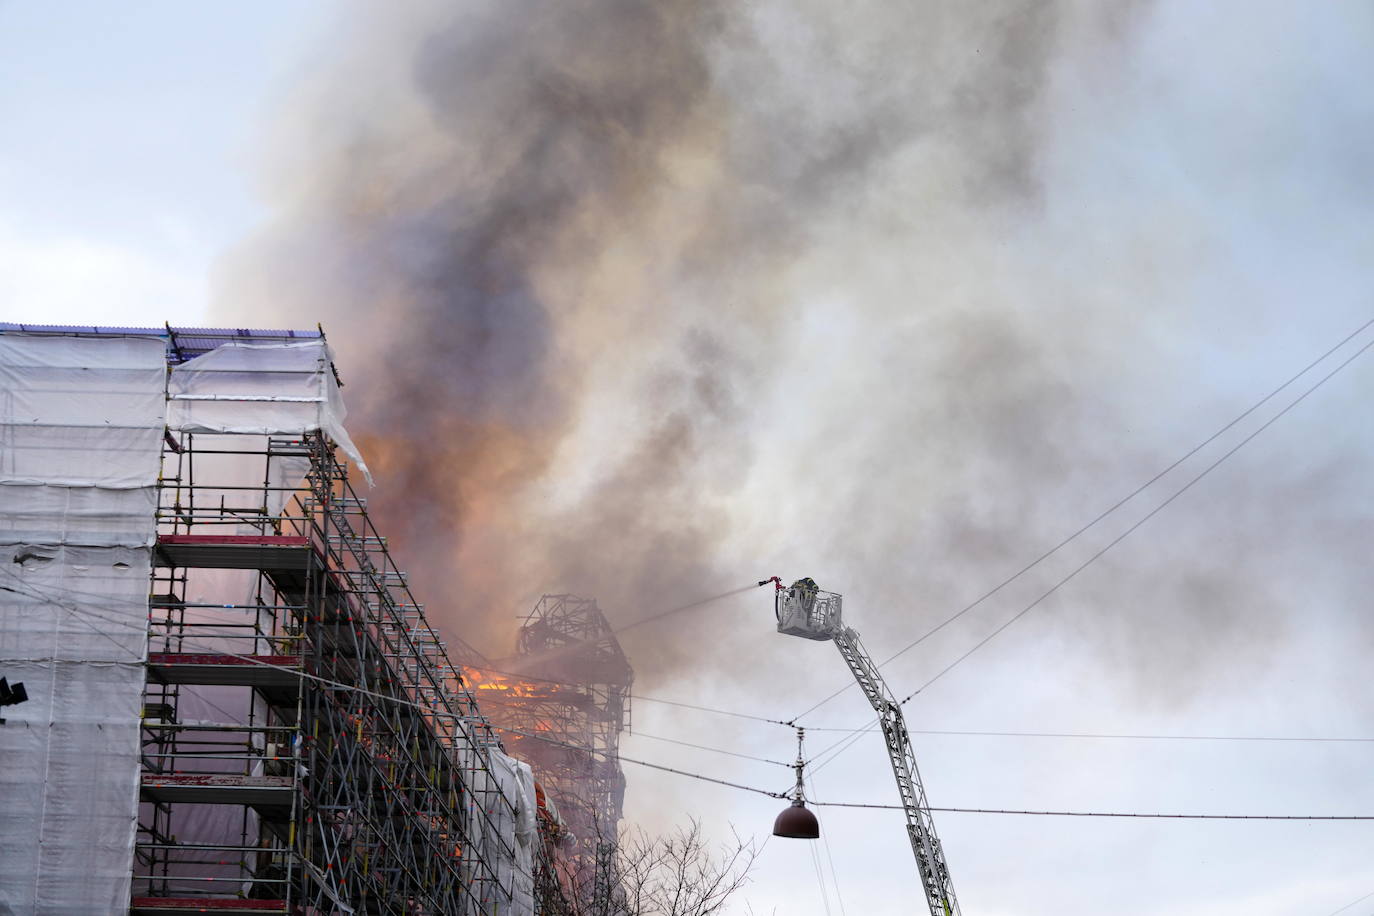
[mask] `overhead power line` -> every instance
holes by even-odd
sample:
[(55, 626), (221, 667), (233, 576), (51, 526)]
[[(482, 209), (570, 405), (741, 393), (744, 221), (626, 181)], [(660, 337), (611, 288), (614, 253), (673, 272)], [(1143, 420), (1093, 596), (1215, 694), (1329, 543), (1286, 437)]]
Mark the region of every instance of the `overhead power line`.
[[(901, 700), (899, 705), (904, 705), (943, 677), (1035, 608), (1190, 489), (1238, 451), (1266, 430), (1352, 362), (1374, 346), (1374, 339), (1371, 339), (1250, 433), (1121, 533), (1060, 579), (995, 629)], [(855, 738), (841, 738), (816, 756), (823, 756), (843, 744), (825, 763), (829, 762), (853, 745)], [(869, 729), (878, 720), (874, 719), (851, 734), (857, 735)], [(1374, 322), (1370, 321), (1345, 339), (1347, 341)], [(901, 651), (905, 652), (922, 640), (918, 640)], [(1326, 355), (1339, 348), (1339, 344)], [(900, 652), (888, 660), (899, 657)]]
[[(1072, 739), (1135, 740), (1194, 741), (1353, 743), (1374, 743), (1374, 737), (1283, 736), (1275, 735), (1196, 735), (1162, 734), (1053, 732), (908, 729), (910, 734), (954, 736)], [(853, 735), (854, 729), (846, 727), (822, 727), (806, 726), (807, 732), (843, 732)], [(878, 729), (865, 729), (865, 734)]]
[[(1352, 743), (1374, 743), (1374, 738), (1359, 737), (1182, 735), (1115, 734), (969, 731), (910, 729), (910, 734), (970, 736), (1050, 738), (1188, 741), (1196, 741)], [(845, 736), (825, 748), (806, 762), (813, 774), (842, 754), (865, 735), (879, 731), (871, 724), (863, 729), (808, 727), (807, 731), (847, 732)]]
[(1331, 912), (1326, 916), (1336, 916), (1349, 910), (1358, 904), (1373, 897), (1374, 897), (1374, 891), (1373, 891)]
[(728, 750), (721, 748), (664, 737), (652, 735), (636, 731), (628, 731), (627, 737), (648, 739), (676, 745), (764, 763), (771, 764), (791, 769), (795, 763), (784, 762)]
[[(1129, 817), (1144, 818), (1230, 820), (1358, 821), (1374, 819), (1374, 816), (1350, 815), (1250, 815), (1160, 814), (1128, 812), (1086, 812), (969, 808), (935, 808), (930, 811), (958, 813), (1012, 814), (1076, 817)], [(494, 730), (519, 735), (550, 744), (590, 753), (604, 758), (778, 799), (788, 798), (787, 792), (769, 790), (636, 758), (559, 741), (548, 736), (492, 724)], [(421, 711), (432, 712), (427, 706), (402, 697), (397, 697), (309, 674), (289, 667), (266, 662), (259, 658), (221, 650), (212, 654), (239, 659), (248, 663), (278, 670), (337, 689), (361, 693), (381, 700), (411, 707)], [(1075, 735), (1067, 733), (1032, 733), (952, 732), (956, 734), (969, 734), (1062, 737), (1099, 737), (1228, 740), (1309, 740), (1368, 741), (1373, 739), (1293, 739), (1262, 737), (1230, 736)], [(129, 621), (112, 619), (88, 609), (55, 601), (103, 638), (110, 638), (84, 618), (91, 617), (105, 623), (127, 625)], [(779, 762), (712, 747), (641, 734), (640, 736), (785, 766)], [(864, 803), (813, 801), (817, 806), (894, 810), (900, 810), (900, 806)], [(23, 589), (6, 588), (35, 598), (54, 600), (28, 586)], [(848, 737), (850, 742), (863, 735), (861, 731)], [(205, 637), (212, 638), (217, 634), (205, 633)]]
[[(1099, 817), (1202, 820), (1336, 821), (1374, 821), (1374, 815), (1257, 815), (1066, 811), (948, 807), (928, 807), (930, 812), (1079, 817)], [(774, 791), (601, 750), (584, 747), (523, 730), (492, 726), (498, 730), (610, 759), (778, 799), (788, 799), (787, 793)], [(211, 653), (282, 671), (335, 689), (365, 694), (380, 700), (410, 707), (431, 714), (430, 707), (405, 698), (380, 693), (342, 682), (334, 681), (292, 668), (267, 662), (255, 657), (224, 651)], [(902, 810), (902, 806), (870, 803), (814, 801), (810, 803), (816, 806), (882, 810)], [(65, 607), (87, 626), (94, 627), (85, 617), (92, 616), (105, 622), (110, 620), (83, 608)]]
[[(1270, 742), (1305, 743), (1374, 743), (1374, 736), (1194, 735), (1133, 733), (1104, 733), (970, 730), (909, 729), (910, 734), (945, 736), (1124, 740)], [(794, 764), (631, 730), (630, 736), (674, 744), (791, 768)], [(781, 725), (788, 723), (743, 713), (641, 695), (628, 695), (637, 699)], [(81, 612), (122, 628), (143, 629), (143, 624), (97, 615), (93, 610), (62, 604), (68, 612)], [(463, 666), (544, 683), (567, 684), (571, 682), (500, 670), (484, 665)], [(51, 596), (27, 588), (21, 589), (0, 585), (0, 591), (7, 591), (42, 600), (53, 600)], [(850, 727), (807, 726), (807, 732), (842, 732), (851, 737), (857, 730)], [(59, 586), (48, 591), (94, 598), (105, 598), (109, 596)], [(231, 632), (215, 632), (205, 627), (197, 636), (204, 638), (233, 638), (241, 635)], [(206, 698), (205, 703), (220, 711), (229, 714)], [(0, 568), (0, 573), (18, 581), (12, 573)], [(865, 734), (878, 731), (872, 727), (858, 731)]]
[(547, 736), (511, 728), (506, 728), (492, 725), (495, 729), (519, 735), (555, 745), (592, 754), (610, 760), (633, 764), (657, 770), (779, 799), (788, 798), (786, 794), (704, 775), (659, 764), (627, 757), (607, 751), (589, 748), (553, 739)]
[[(793, 727), (791, 722), (737, 711), (638, 694), (625, 694), (633, 700), (641, 701), (694, 710), (735, 718), (789, 727)], [(464, 667), (529, 681), (562, 685), (575, 684), (575, 682), (532, 675), (500, 669), (490, 665), (469, 663), (461, 666)]]
[(1371, 339), (1319, 380), (1192, 478), (1172, 494), (1022, 609), (902, 700), (902, 705), (934, 683), (1004, 631), (1073, 579), (1085, 569), (1193, 487), (1229, 458), (1271, 426), (1357, 358), (1374, 346), (1374, 339)]
[(671, 706), (696, 710), (720, 715), (789, 727), (793, 727), (792, 722), (727, 710), (653, 697), (638, 695), (629, 695), (634, 699)]
[[(880, 669), (892, 662), (974, 609), (1104, 520), (1235, 426), (1374, 324), (1374, 319), (1370, 319), (1205, 439), (1091, 520), (964, 607), (905, 646), (879, 664)], [(795, 717), (792, 722), (808, 715), (855, 686), (854, 682), (848, 682)], [(1280, 416), (1323, 382), (1324, 378), (1281, 412)], [(1330, 374), (1335, 373), (1368, 348), (1368, 344)], [(1087, 562), (1093, 562), (1100, 553)]]
[[(792, 728), (791, 722), (749, 713), (627, 692), (626, 696), (633, 700), (689, 709), (723, 716)], [(467, 662), (457, 664), (461, 668), (472, 669), (533, 682), (560, 685), (577, 685), (575, 681), (563, 680), (521, 672), (510, 671), (485, 664)], [(60, 592), (65, 595), (100, 600), (108, 600), (108, 594), (90, 592), (63, 586), (49, 589), (53, 593)], [(111, 624), (126, 628), (142, 629), (143, 623), (131, 624), (129, 620), (102, 618)], [(43, 600), (53, 600), (50, 595), (23, 592), (12, 587), (0, 586), (0, 590), (23, 594)], [(8, 576), (13, 582), (23, 582), (7, 570), (0, 569), (0, 573)], [(684, 606), (688, 608), (707, 603), (707, 600)], [(222, 633), (216, 635), (231, 636), (239, 634)], [(222, 607), (218, 604), (205, 606), (212, 608)]]
[[(54, 598), (31, 586), (25, 585), (20, 588), (0, 586), (0, 590), (21, 594), (40, 600), (52, 601), (69, 613), (88, 616), (108, 624), (130, 629), (141, 629), (142, 625), (127, 620), (105, 616), (90, 608), (83, 608)], [(723, 755), (775, 765), (790, 769), (794, 763), (774, 760), (718, 747), (638, 732), (629, 732), (631, 736), (668, 743)], [(344, 685), (281, 666), (266, 662), (257, 657), (222, 651), (217, 653), (265, 666), (295, 673), (326, 685), (353, 690), (380, 698), (386, 696), (354, 686)], [(216, 631), (212, 625), (182, 639), (194, 642), (198, 639), (232, 638), (241, 634)], [(83, 594), (93, 597), (103, 597), (95, 594), (59, 587), (48, 591), (69, 594)], [(101, 637), (118, 645), (107, 633), (91, 627)], [(206, 699), (206, 703), (232, 719), (231, 714)], [(500, 727), (492, 723), (492, 728), (524, 735), (524, 733)], [(569, 683), (539, 678), (534, 680), (558, 684)], [(0, 569), (0, 573), (13, 578), (7, 571)], [(425, 709), (412, 702), (406, 701), (410, 705)], [(401, 698), (388, 698), (399, 702)], [(89, 628), (90, 622), (82, 620)], [(512, 673), (516, 678), (524, 676)]]
[[(1249, 814), (1171, 813), (1094, 811), (1078, 811), (930, 806), (924, 810), (940, 813), (954, 813), (1068, 817), (1085, 817), (1190, 820), (1312, 821), (1374, 821), (1374, 815), (1311, 815)], [(606, 751), (591, 751), (599, 756), (650, 767), (775, 798), (786, 799), (787, 794), (731, 782), (628, 758)], [(880, 810), (904, 810), (902, 805), (867, 803), (821, 801), (808, 799), (808, 803), (820, 807), (833, 807)], [(557, 745), (586, 750), (538, 734), (507, 729), (523, 735)]]
[[(1113, 818), (1191, 820), (1301, 821), (1374, 821), (1374, 815), (1301, 815), (1176, 813), (1042, 810), (957, 807), (932, 807), (922, 809), (930, 812), (945, 813), (1096, 818)], [(834, 807), (887, 810), (904, 810), (902, 805), (836, 802), (808, 800), (810, 804), (823, 807)]]
[[(387, 694), (312, 674), (290, 667), (269, 662), (257, 657), (221, 650), (208, 653), (287, 673), (333, 689), (354, 692), (382, 701), (404, 706), (429, 714), (434, 712), (432, 707), (406, 698)], [(787, 798), (786, 794), (766, 790), (658, 764), (552, 739), (546, 736), (507, 727), (498, 726), (488, 721), (492, 729), (536, 739), (544, 742), (670, 773), (779, 798)], [(103, 616), (91, 609), (61, 602), (30, 588), (23, 591), (6, 587), (4, 590), (26, 594), (30, 597), (53, 601), (99, 635), (114, 643), (112, 638), (96, 627), (86, 618), (91, 617), (102, 622), (124, 625), (129, 622)], [(717, 751), (735, 756), (748, 756), (701, 745), (691, 745), (701, 749)], [(751, 758), (785, 766), (792, 765), (759, 758)], [(207, 639), (231, 634), (206, 634)]]
[[(844, 906), (837, 871), (835, 867), (831, 850), (828, 840), (828, 830), (822, 830), (821, 839), (830, 868), (831, 875), (836, 897), (842, 916), (847, 916)], [(811, 785), (812, 789), (819, 791), (819, 787), (813, 779)]]

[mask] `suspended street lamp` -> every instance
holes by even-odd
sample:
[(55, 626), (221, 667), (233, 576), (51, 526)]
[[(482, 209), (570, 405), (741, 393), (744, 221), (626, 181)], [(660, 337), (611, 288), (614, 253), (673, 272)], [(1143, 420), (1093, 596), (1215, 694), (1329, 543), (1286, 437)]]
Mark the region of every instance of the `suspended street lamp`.
[(804, 760), (803, 751), (804, 729), (797, 726), (798, 754), (794, 766), (796, 774), (796, 781), (791, 804), (780, 813), (774, 821), (773, 835), (786, 838), (807, 839), (817, 839), (820, 834), (819, 824), (815, 814), (805, 807), (803, 779)]

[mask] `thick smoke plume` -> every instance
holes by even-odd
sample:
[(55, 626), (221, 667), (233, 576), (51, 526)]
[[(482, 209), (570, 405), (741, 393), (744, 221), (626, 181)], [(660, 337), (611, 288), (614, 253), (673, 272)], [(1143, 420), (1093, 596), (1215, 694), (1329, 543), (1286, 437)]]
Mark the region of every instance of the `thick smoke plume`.
[[(1185, 316), (1167, 311), (1197, 294), (1208, 226), (1165, 219), (1147, 162), (1133, 214), (1087, 230), (1066, 187), (1110, 180), (1063, 156), (1057, 144), (1080, 128), (1063, 75), (1089, 83), (1148, 13), (1135, 3), (1093, 13), (1056, 3), (775, 4), (553, 0), (536, 4), (443, 3), (361, 16), (319, 62), (315, 80), (287, 110), (271, 191), (279, 216), (231, 265), (226, 302), (270, 325), (323, 323), (340, 354), (354, 429), (381, 482), (372, 499), (381, 523), (440, 623), (494, 656), (508, 651), (513, 618), (545, 590), (593, 594), (620, 624), (771, 573), (812, 574), (882, 612), (875, 636), (893, 642), (914, 634), (1101, 507), (1165, 458), (1154, 446), (1130, 446), (1132, 423), (1188, 399), (1180, 390), (1146, 404)], [(1170, 602), (1187, 644), (1245, 631), (1244, 642), (1266, 646), (1284, 629), (1255, 601), (1257, 624), (1215, 606), (1235, 570), (1175, 557), (1188, 566)], [(710, 612), (627, 638), (635, 663), (649, 678), (695, 656), (703, 630), (747, 626)], [(1199, 425), (1143, 440), (1187, 443)]]
[[(969, 199), (1033, 192), (1033, 105), (1055, 31), (1053, 7), (1005, 3), (980, 22), (933, 22), (916, 10), (896, 18), (870, 10), (862, 34), (848, 36), (820, 5), (796, 23), (776, 18), (783, 10), (708, 3), (560, 2), (514, 8), (504, 4), (438, 5), (401, 24), (369, 17), (341, 59), (324, 64), (321, 87), (299, 103), (280, 182), (282, 220), (241, 258), (231, 278), (235, 305), (259, 303), (264, 323), (322, 320), (343, 358), (354, 424), (383, 484), (374, 498), (384, 526), (447, 623), (489, 640), (492, 621), (508, 618), (542, 589), (586, 589), (623, 620), (753, 571), (749, 562), (721, 569), (718, 548), (754, 456), (749, 440), (769, 427), (760, 406), (775, 375), (771, 364), (806, 296), (790, 274), (819, 234), (871, 192), (883, 164), (921, 138), (960, 150), (981, 150), (951, 176)], [(929, 63), (896, 82), (885, 65), (899, 52)], [(981, 41), (979, 57), (948, 58), (958, 39)]]
[[(272, 223), (225, 266), (223, 324), (324, 325), (339, 353), (352, 427), (379, 479), (370, 501), (435, 620), (495, 657), (510, 652), (515, 618), (546, 590), (592, 594), (619, 625), (778, 573), (844, 592), (846, 616), (880, 660), (954, 612), (1128, 493), (1367, 318), (1374, 129), (1369, 14), (1343, 5), (1124, 3), (533, 0), (529, 2), (435, 2), (355, 11), (320, 48), (302, 88), (284, 105), (270, 161)], [(1371, 512), (1365, 356), (907, 707), (913, 729), (1367, 735), (1370, 567), (1363, 555)], [(1355, 834), (1181, 833), (1146, 826), (941, 819), (966, 911), (1015, 913), (1048, 898), (1064, 913), (1279, 913), (1352, 900), (1368, 855)], [(934, 804), (1109, 810), (1360, 811), (1364, 769), (1343, 750), (1075, 742), (923, 737), (917, 749)], [(638, 690), (785, 719), (849, 680), (830, 647), (773, 636), (767, 596), (760, 590), (626, 631)], [(1274, 413), (1287, 393), (1059, 554), (884, 670), (900, 695), (927, 681)], [(910, 899), (910, 861), (902, 844), (837, 811), (826, 822), (849, 894), (877, 914)], [(637, 702), (635, 729), (788, 760), (776, 727)], [(773, 801), (634, 772), (630, 815), (644, 823), (690, 806), (767, 827)], [(872, 737), (819, 776), (821, 795), (874, 801), (891, 776)], [(781, 863), (757, 911), (817, 912), (791, 855), (773, 846)], [(777, 767), (672, 747), (676, 766), (769, 786)], [(805, 718), (808, 726), (858, 726), (869, 712), (853, 692)], [(666, 747), (627, 735), (627, 752), (662, 761)]]

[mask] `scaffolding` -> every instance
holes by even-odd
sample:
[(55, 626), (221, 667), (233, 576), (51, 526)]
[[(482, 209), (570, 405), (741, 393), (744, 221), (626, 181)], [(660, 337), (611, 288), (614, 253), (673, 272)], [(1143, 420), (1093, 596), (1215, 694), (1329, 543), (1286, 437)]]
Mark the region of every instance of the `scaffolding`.
[[(561, 821), (537, 801), (529, 766), (508, 756), (451, 656), (468, 657), (471, 647), (447, 645), (431, 627), (352, 483), (336, 437), (320, 426), (293, 434), (249, 423), (242, 429), (171, 420), (175, 383), (168, 383), (169, 420), (163, 435), (148, 605), (148, 635), (130, 913), (145, 916), (195, 912), (478, 916), (560, 911), (559, 894), (545, 887), (535, 902), (536, 873), (553, 873)], [(271, 355), (272, 346), (317, 348), (321, 392), (337, 384), (321, 335), (314, 333), (184, 329), (72, 329), (6, 325), (0, 333), (103, 337), (156, 336), (165, 339), (169, 375), (223, 345)], [(192, 408), (220, 411), (233, 400), (295, 410), (311, 398), (273, 395), (297, 371), (273, 363), (239, 395), (185, 394)]]
[[(135, 860), (134, 912), (151, 915), (227, 894), (276, 903), (281, 912), (490, 913), (501, 896), (497, 861), (515, 861), (514, 848), (492, 848), (502, 833), (498, 821), (516, 818), (487, 761), (498, 743), (411, 593), (327, 441), (317, 434), (297, 440), (268, 439), (261, 453), (190, 433), (167, 438), (153, 578), (148, 687), (145, 695), (143, 800)], [(245, 461), (261, 464), (263, 484), (254, 486), (197, 480), (196, 464), (210, 459), (242, 468)], [(304, 460), (309, 466), (303, 489), (273, 486), (277, 463)], [(217, 585), (246, 595), (230, 605), (201, 591)]]
[(629, 724), (629, 695), (634, 671), (595, 600), (568, 594), (544, 595), (525, 618), (518, 635), (516, 655), (475, 673), (476, 692), (514, 754), (531, 764), (545, 790), (550, 794), (571, 837), (561, 879), (565, 892), (597, 913), (605, 912), (616, 881), (614, 858), (624, 800), (625, 778), (618, 760), (619, 735)]

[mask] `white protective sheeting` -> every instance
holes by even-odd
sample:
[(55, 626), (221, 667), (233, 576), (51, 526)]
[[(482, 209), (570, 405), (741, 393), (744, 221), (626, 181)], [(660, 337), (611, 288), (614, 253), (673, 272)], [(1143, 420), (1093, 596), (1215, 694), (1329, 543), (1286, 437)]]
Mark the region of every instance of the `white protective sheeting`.
[(144, 682), (151, 546), (155, 537), (155, 493), (164, 423), (165, 346), (161, 339), (41, 337), (0, 334), (0, 675), (25, 684), (30, 701), (6, 709), (0, 743), (0, 914), (87, 914), (127, 910), (138, 803), (140, 709)]
[(48, 337), (0, 334), (0, 420), (4, 425), (0, 447), (0, 482), (7, 484), (35, 484), (130, 488), (148, 486), (147, 468), (126, 459), (156, 451), (163, 432), (165, 353), (163, 341), (151, 338), (100, 338)]
[(297, 434), (319, 430), (331, 437), (371, 483), (372, 479), (360, 453), (344, 427), (346, 411), (331, 364), (333, 356), (322, 339), (288, 343), (252, 344), (234, 341), (173, 368), (168, 385), (168, 425), (175, 430), (193, 432), (252, 433), (268, 435)]
[[(492, 773), (507, 805), (498, 805), (493, 817), (497, 833), (497, 842), (487, 846), (494, 853), (487, 860), (495, 862), (500, 897), (496, 910), (499, 916), (534, 916), (534, 851), (538, 841), (535, 788), (531, 768), (525, 763), (492, 748), (489, 754)], [(515, 852), (512, 860), (509, 850)]]

